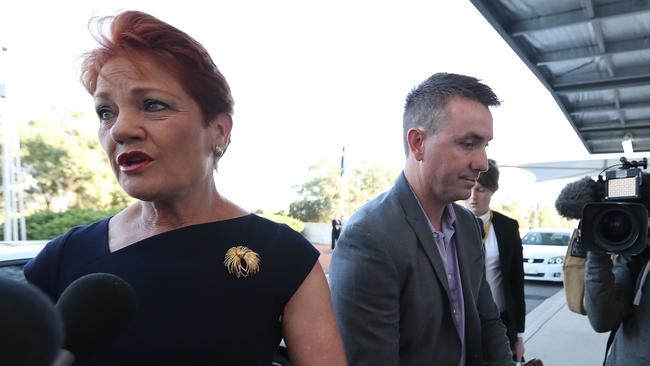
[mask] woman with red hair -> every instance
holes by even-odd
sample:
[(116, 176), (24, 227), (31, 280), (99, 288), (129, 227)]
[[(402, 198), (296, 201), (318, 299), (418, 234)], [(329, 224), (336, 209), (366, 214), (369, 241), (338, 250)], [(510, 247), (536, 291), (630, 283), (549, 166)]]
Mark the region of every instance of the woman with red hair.
[[(93, 355), (79, 360), (75, 365), (269, 365), (280, 341), (283, 337), (294, 365), (344, 365), (345, 357), (332, 309), (328, 286), (318, 259), (318, 251), (299, 234), (289, 228), (250, 213), (224, 198), (216, 188), (213, 172), (229, 146), (232, 126), (233, 102), (228, 84), (204, 48), (187, 34), (145, 13), (128, 11), (98, 20), (100, 47), (84, 55), (81, 71), (82, 83), (93, 98), (99, 121), (99, 139), (119, 184), (136, 202), (113, 216), (86, 226), (78, 227), (51, 241), (40, 254), (25, 266), (25, 277), (43, 290), (55, 301), (72, 281), (89, 273), (105, 272), (120, 276), (134, 288), (139, 308), (124, 332)], [(106, 24), (110, 24), (110, 35), (100, 34)]]

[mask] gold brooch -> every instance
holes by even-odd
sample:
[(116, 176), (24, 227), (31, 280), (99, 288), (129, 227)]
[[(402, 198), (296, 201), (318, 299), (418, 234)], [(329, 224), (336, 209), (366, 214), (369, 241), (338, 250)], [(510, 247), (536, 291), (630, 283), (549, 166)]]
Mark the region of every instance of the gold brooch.
[(245, 246), (236, 246), (229, 249), (226, 253), (224, 263), (229, 273), (237, 277), (237, 278), (251, 276), (259, 272), (260, 262), (261, 260), (259, 255)]

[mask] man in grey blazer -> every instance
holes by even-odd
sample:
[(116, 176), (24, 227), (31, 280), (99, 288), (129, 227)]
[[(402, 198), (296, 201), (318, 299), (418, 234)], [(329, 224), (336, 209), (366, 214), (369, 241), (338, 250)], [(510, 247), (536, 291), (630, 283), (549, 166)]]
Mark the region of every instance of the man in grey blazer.
[(491, 89), (474, 78), (462, 75), (439, 73), (428, 78), (408, 95), (403, 118), (403, 134), (406, 156), (405, 168), (392, 189), (369, 202), (350, 218), (339, 239), (329, 270), (330, 282), (335, 311), (350, 365), (388, 366), (395, 365), (461, 366), (498, 365), (514, 365), (505, 329), (485, 278), (483, 251), (479, 224), (471, 213), (453, 202), (468, 198), (480, 172), (488, 169), (485, 148), (493, 136), (492, 117), (488, 107), (501, 104)]

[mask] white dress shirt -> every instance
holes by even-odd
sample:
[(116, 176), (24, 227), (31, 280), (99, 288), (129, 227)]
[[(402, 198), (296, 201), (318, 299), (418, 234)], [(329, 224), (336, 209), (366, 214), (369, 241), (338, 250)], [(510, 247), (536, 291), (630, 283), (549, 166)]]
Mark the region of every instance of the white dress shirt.
[(501, 270), (498, 244), (493, 225), (491, 221), (491, 210), (486, 211), (488, 212), (478, 217), (482, 220), (484, 229), (487, 235), (484, 239), (485, 253), (486, 279), (490, 287), (495, 302), (498, 308), (500, 313), (506, 310), (503, 286), (503, 279)]

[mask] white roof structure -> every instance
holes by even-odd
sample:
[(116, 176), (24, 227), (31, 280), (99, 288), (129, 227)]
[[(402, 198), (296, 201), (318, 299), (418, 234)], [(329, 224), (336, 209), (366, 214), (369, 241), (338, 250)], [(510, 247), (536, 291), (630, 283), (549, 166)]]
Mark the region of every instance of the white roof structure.
[(623, 152), (621, 141), (630, 138), (635, 152), (650, 151), (650, 0), (470, 0), (473, 4), (548, 89), (590, 154)]
[(536, 182), (541, 182), (558, 179), (577, 178), (588, 176), (595, 177), (605, 169), (616, 165), (620, 165), (620, 159), (595, 159), (591, 160), (583, 160), (565, 161), (518, 164), (502, 164), (498, 166), (501, 168), (518, 168), (527, 170), (534, 174)]

